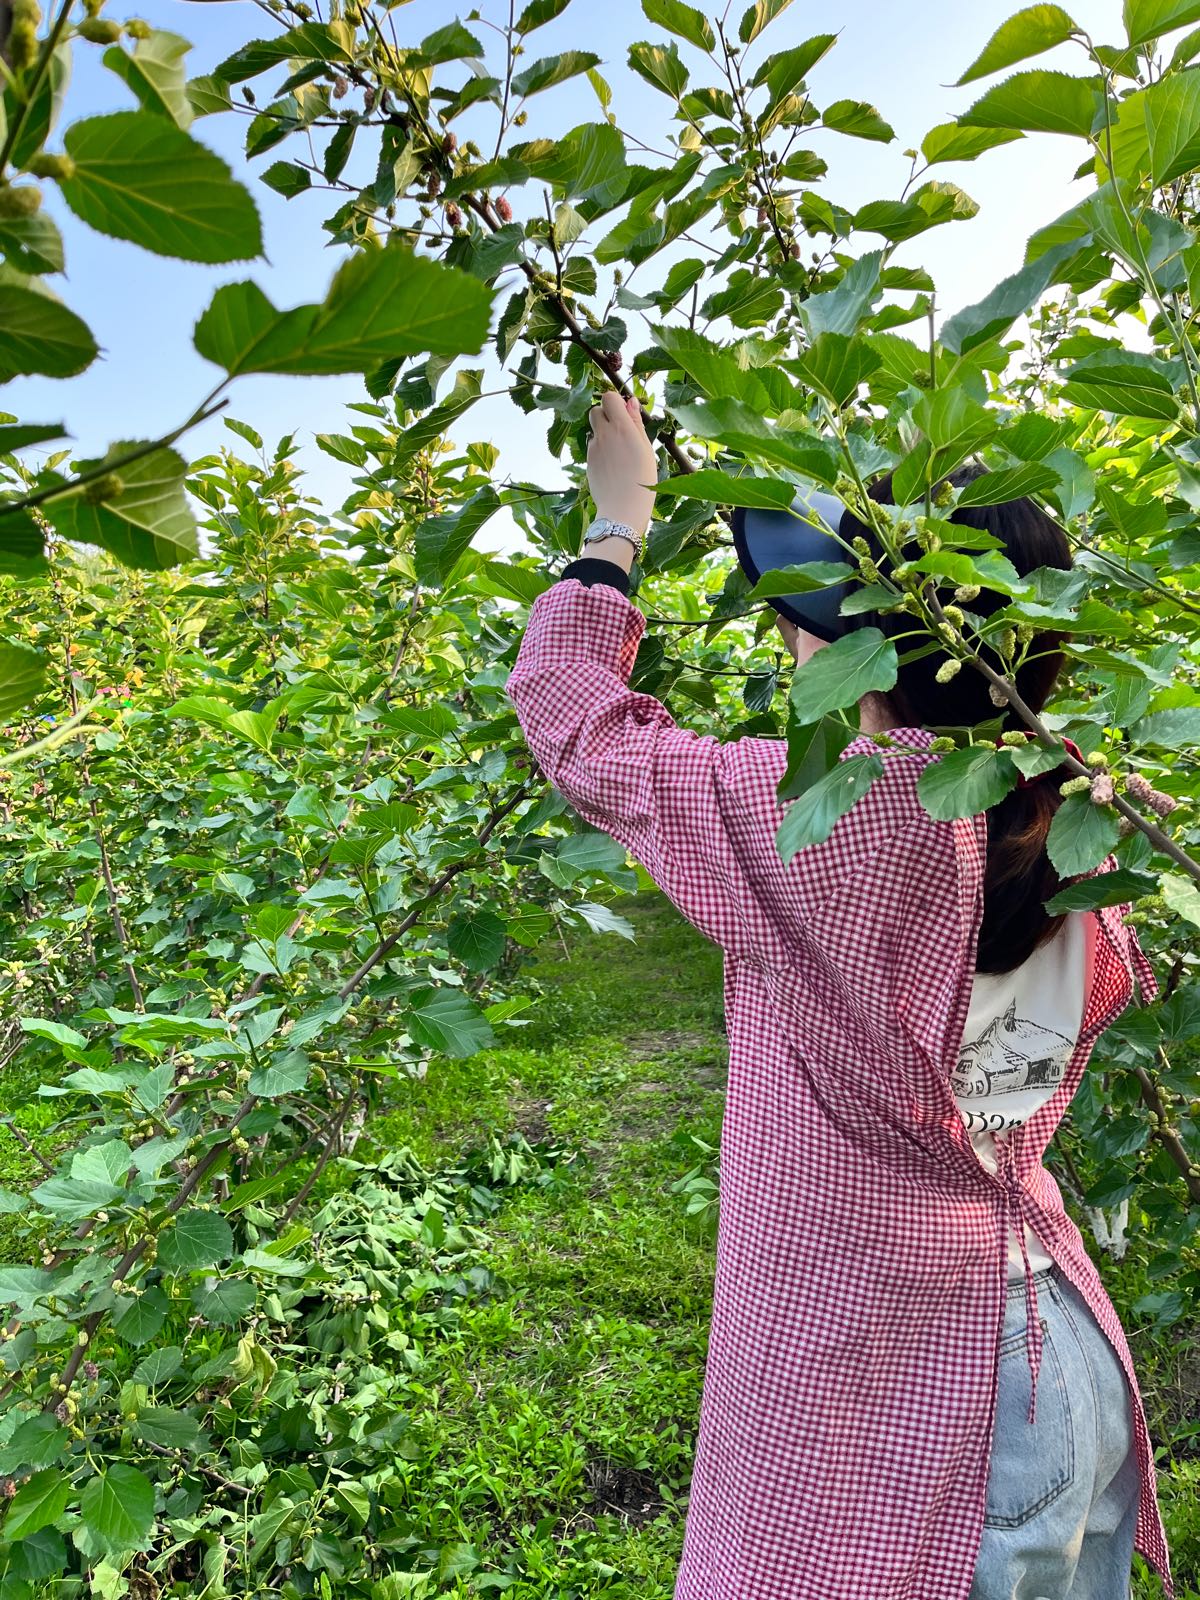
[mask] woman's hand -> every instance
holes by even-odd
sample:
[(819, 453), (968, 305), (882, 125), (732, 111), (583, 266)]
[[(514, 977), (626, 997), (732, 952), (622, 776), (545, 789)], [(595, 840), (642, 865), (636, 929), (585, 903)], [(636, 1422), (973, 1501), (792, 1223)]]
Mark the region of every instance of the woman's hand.
[(653, 513), (657, 468), (653, 445), (647, 437), (638, 402), (610, 390), (590, 412), (591, 436), (588, 448), (588, 473), (589, 485), (598, 515), (630, 526), (639, 534), (645, 533)]

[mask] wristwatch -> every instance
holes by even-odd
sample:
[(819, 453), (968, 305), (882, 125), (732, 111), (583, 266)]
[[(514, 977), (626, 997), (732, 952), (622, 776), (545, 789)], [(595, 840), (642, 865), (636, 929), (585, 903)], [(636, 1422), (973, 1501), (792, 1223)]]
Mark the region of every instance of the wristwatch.
[(602, 517), (597, 517), (591, 524), (583, 539), (583, 545), (608, 537), (621, 537), (634, 545), (635, 557), (640, 557), (644, 541), (644, 537), (636, 532), (630, 525)]

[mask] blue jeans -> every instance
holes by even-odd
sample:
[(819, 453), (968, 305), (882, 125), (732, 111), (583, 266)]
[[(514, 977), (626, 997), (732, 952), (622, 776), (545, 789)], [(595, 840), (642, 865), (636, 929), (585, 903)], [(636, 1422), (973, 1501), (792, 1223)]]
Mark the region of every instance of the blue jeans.
[(1129, 1389), (1120, 1361), (1081, 1295), (1055, 1265), (1034, 1275), (1044, 1339), (1034, 1425), (1027, 1423), (1031, 1378), (1025, 1346), (1026, 1303), (1024, 1281), (1010, 1283), (1000, 1347), (997, 1413), (987, 1492), (983, 1535), (969, 1600), (1129, 1600), (1140, 1483)]

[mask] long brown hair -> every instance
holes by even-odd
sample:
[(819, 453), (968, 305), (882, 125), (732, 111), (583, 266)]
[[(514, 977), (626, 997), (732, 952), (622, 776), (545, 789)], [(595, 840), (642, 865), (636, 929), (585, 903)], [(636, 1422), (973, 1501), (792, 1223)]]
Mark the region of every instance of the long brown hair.
[[(1046, 913), (1043, 902), (1057, 892), (1062, 883), (1045, 850), (1047, 834), (1061, 800), (1059, 785), (1071, 774), (1060, 767), (1036, 783), (1014, 789), (987, 813), (987, 848), (983, 915), (975, 967), (982, 972), (1002, 973), (1012, 970), (1052, 936), (1064, 918)], [(901, 726), (974, 726), (1002, 715), (990, 698), (988, 680), (968, 664), (946, 683), (936, 682), (936, 673), (949, 655), (940, 648), (918, 659), (901, 662), (896, 685), (885, 697)], [(998, 505), (957, 509), (948, 518), (952, 523), (985, 531), (1001, 541), (1007, 558), (1022, 577), (1040, 567), (1071, 568), (1071, 550), (1062, 529), (1031, 500), (1024, 498)], [(1033, 651), (1016, 673), (1015, 684), (1025, 704), (1038, 713), (1051, 695), (1064, 660), (1061, 633), (1045, 631), (1035, 635)], [(851, 626), (874, 626), (891, 637), (911, 631), (913, 619), (908, 611), (860, 613)], [(889, 563), (876, 534), (847, 509), (838, 530), (845, 541), (863, 536), (883, 573)], [(1006, 597), (983, 588), (967, 609), (983, 617), (1006, 605)], [(873, 483), (868, 492), (877, 503), (893, 505), (891, 475)], [(980, 476), (987, 469), (969, 465), (951, 474), (947, 481), (958, 488)], [(1010, 706), (1003, 713), (1002, 729), (1020, 729), (1024, 726)], [(980, 654), (998, 673), (1005, 670), (998, 656), (985, 645)]]

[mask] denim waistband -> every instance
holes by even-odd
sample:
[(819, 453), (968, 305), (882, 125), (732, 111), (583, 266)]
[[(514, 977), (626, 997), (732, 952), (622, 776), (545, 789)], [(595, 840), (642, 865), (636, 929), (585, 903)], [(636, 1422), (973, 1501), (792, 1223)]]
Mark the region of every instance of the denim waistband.
[[(1052, 1281), (1060, 1279), (1062, 1275), (1061, 1269), (1057, 1263), (1052, 1263), (1051, 1267), (1034, 1272), (1031, 1277), (1036, 1293)], [(1018, 1295), (1024, 1296), (1026, 1292), (1026, 1281), (1024, 1276), (1009, 1281), (1007, 1289), (1007, 1298), (1011, 1299)]]

